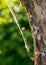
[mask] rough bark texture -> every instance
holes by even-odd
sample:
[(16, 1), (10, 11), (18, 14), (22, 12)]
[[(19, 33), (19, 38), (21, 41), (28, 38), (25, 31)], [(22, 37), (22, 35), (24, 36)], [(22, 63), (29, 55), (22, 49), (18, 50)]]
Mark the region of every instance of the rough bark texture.
[(20, 0), (22, 4), (26, 10), (27, 15), (30, 26), (31, 27), (34, 38), (34, 65), (46, 65), (46, 0)]

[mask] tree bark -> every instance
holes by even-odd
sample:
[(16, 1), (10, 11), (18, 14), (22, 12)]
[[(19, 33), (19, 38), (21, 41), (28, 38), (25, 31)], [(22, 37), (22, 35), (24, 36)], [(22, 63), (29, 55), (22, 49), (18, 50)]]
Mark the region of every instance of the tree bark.
[(28, 19), (30, 26), (30, 27), (32, 31), (34, 42), (34, 65), (46, 65), (46, 0), (20, 0), (26, 11)]

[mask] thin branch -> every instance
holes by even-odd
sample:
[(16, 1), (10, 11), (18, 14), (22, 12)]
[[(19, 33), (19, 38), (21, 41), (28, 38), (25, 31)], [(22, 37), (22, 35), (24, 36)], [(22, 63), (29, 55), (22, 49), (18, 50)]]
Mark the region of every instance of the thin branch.
[[(15, 22), (17, 25), (19, 29), (23, 39), (25, 44), (25, 47), (28, 53), (30, 52), (30, 46), (28, 42), (21, 29), (16, 17), (14, 12), (12, 8), (12, 7), (9, 6), (9, 3), (8, 5), (6, 1), (5, 1), (12, 15), (15, 21)], [(29, 58), (32, 60), (32, 57)]]

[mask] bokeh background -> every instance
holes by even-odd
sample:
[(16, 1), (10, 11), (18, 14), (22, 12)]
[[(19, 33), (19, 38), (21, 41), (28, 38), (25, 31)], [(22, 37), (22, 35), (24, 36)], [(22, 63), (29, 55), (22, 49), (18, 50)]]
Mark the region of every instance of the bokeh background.
[[(25, 43), (24, 42), (21, 34), (17, 26), (11, 13), (8, 7), (7, 6), (6, 2), (4, 0), (0, 0), (0, 65), (34, 65), (34, 62), (29, 58), (34, 56), (32, 55), (34, 54), (33, 51), (34, 51), (33, 42), (32, 33), (27, 19), (25, 10), (22, 6), (22, 4), (18, 1), (20, 0), (8, 0), (10, 1), (7, 0), (7, 2), (11, 7), (12, 5), (15, 11), (16, 17), (20, 26), (22, 30), (24, 35), (25, 35), (30, 46), (30, 52), (28, 53), (25, 47)], [(13, 3), (10, 3), (11, 2)]]

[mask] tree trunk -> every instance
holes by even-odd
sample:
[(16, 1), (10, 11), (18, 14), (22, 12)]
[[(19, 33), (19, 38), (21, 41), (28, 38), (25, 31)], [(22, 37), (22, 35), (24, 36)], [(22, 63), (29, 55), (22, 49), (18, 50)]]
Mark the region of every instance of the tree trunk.
[(30, 26), (30, 27), (32, 30), (34, 41), (34, 65), (46, 65), (46, 0), (20, 0), (26, 11), (28, 19)]

